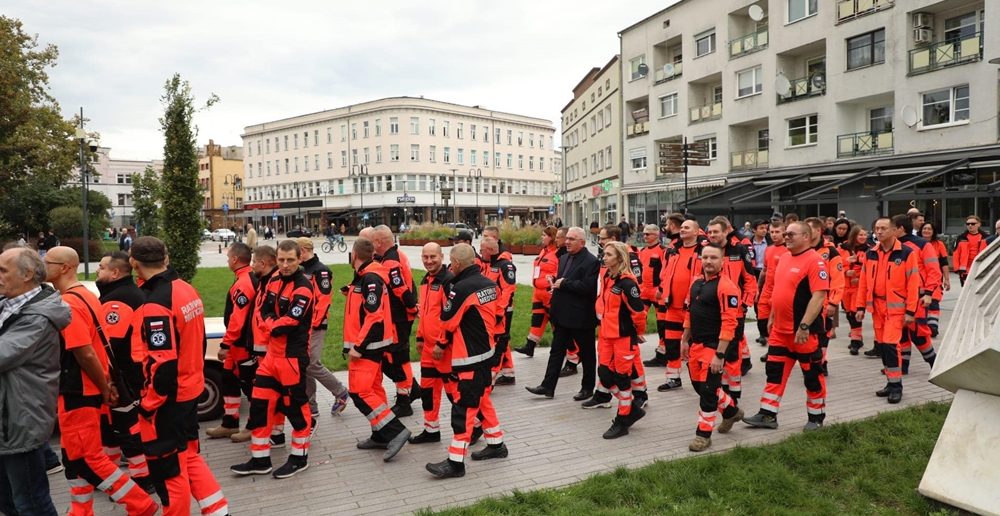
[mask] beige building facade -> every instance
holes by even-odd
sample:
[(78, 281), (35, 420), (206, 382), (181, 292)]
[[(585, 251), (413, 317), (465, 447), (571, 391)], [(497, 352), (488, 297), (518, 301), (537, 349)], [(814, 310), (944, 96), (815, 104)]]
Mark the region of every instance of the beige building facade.
[(593, 222), (600, 224), (617, 221), (619, 207), (621, 203), (621, 162), (622, 140), (621, 109), (622, 105), (621, 88), (621, 59), (616, 55), (602, 67), (591, 69), (573, 89), (573, 98), (562, 110), (562, 139), (564, 156), (565, 194), (562, 199), (564, 208), (564, 223), (583, 227), (587, 227)]
[(684, 206), (684, 181), (661, 144), (703, 142), (711, 155), (709, 166), (688, 167), (688, 207), (697, 214), (729, 213), (741, 219), (768, 215), (774, 210), (810, 215), (847, 211), (849, 216), (866, 222), (878, 213), (896, 213), (914, 205), (947, 232), (961, 232), (965, 216), (972, 213), (993, 219), (1000, 213), (997, 191), (1000, 159), (998, 115), (998, 66), (988, 61), (1000, 57), (1000, 32), (988, 28), (1000, 26), (1000, 5), (981, 0), (683, 0), (621, 31), (624, 164), (623, 192), (630, 220), (640, 223)]
[(484, 224), (497, 219), (536, 220), (547, 218), (559, 183), (553, 144), (554, 127), (548, 120), (421, 98), (392, 97), (245, 127), (243, 138), (247, 217), (261, 224), (273, 224), (283, 229), (299, 226), (316, 229), (332, 222), (355, 230), (360, 225), (387, 224), (391, 226), (427, 221)]
[(199, 151), (199, 182), (203, 195), (203, 215), (208, 222), (210, 229), (237, 227), (239, 229), (244, 226), (243, 150), (240, 146), (223, 146), (216, 144), (210, 139), (208, 144)]

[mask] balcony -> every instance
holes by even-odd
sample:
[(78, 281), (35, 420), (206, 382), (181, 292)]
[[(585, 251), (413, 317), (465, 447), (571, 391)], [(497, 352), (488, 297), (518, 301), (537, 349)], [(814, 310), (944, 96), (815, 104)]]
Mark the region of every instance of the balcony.
[(761, 150), (735, 151), (731, 153), (730, 166), (731, 170), (746, 170), (760, 168), (766, 168), (768, 165), (768, 159), (769, 151), (765, 149)]
[(864, 156), (884, 155), (893, 153), (893, 132), (890, 130), (881, 132), (872, 132), (872, 131), (841, 135), (838, 136), (838, 142), (837, 146), (838, 158), (850, 158)]
[(788, 93), (784, 95), (778, 94), (778, 104), (791, 102), (819, 95), (825, 95), (826, 89), (825, 74), (813, 74), (812, 76), (789, 80), (790, 87)]
[[(654, 77), (655, 81), (654, 85), (659, 84), (678, 78), (682, 76), (683, 68), (682, 63), (676, 63), (671, 65), (673, 69), (666, 67), (656, 70)], [(671, 75), (667, 75), (668, 71), (672, 71)]]
[(629, 138), (649, 133), (649, 122), (641, 122), (633, 124), (627, 125), (626, 132), (627, 138)]
[(708, 104), (701, 106), (690, 108), (690, 123), (707, 122), (705, 121), (716, 120), (722, 117), (722, 105), (721, 101), (716, 103)]
[(748, 54), (762, 50), (767, 48), (769, 34), (766, 25), (757, 31), (734, 39), (729, 41), (730, 59), (734, 59)]
[(895, 0), (839, 0), (837, 4), (837, 24), (842, 23), (886, 9), (893, 7)]
[(952, 66), (978, 61), (982, 59), (982, 33), (978, 33), (959, 39), (935, 43), (909, 51), (908, 61), (910, 76), (929, 72)]

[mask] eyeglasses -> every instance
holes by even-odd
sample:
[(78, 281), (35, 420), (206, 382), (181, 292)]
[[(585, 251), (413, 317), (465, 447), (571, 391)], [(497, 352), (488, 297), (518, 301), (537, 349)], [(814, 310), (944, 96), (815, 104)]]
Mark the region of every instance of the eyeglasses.
[(980, 224), (977, 222), (971, 221), (973, 222), (966, 222), (966, 225), (969, 226), (974, 226)]
[(45, 261), (43, 262), (47, 265), (63, 265), (66, 263), (64, 262), (59, 262)]
[(791, 232), (786, 232), (783, 234), (785, 238), (787, 238), (794, 237), (799, 235), (799, 233)]

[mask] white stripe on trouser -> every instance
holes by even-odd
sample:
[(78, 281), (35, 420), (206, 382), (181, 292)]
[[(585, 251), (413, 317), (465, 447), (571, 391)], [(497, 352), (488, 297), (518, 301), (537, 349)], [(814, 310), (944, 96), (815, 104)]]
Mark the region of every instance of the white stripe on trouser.
[(765, 392), (763, 393), (762, 394), (762, 398), (768, 399), (773, 401), (777, 403), (781, 401), (781, 396), (766, 392)]
[[(270, 456), (270, 442), (269, 438), (262, 438), (252, 437), (251, 455), (255, 458), (265, 458)], [(263, 450), (254, 448), (261, 446), (265, 447)]]
[(817, 415), (824, 414), (825, 412), (823, 408), (816, 409), (809, 407), (807, 407), (807, 414), (813, 415)]
[(379, 423), (371, 425), (373, 430), (377, 431), (383, 428), (393, 420), (395, 419), (395, 415), (390, 411), (386, 417), (382, 419)]
[[(456, 462), (463, 462), (467, 443), (453, 439), (449, 448), (449, 454), (448, 456), (449, 460)], [(458, 449), (463, 450), (461, 454), (452, 453), (452, 449)]]
[(677, 368), (667, 367), (666, 370), (665, 376), (668, 380), (673, 379), (680, 379), (681, 375), (681, 369)]
[[(90, 484), (86, 480), (80, 479), (68, 479), (68, 483), (71, 489), (71, 498), (74, 503), (88, 503), (92, 501), (93, 497), (93, 490)], [(88, 488), (89, 490), (83, 494), (78, 494), (74, 493), (73, 488)]]
[(425, 421), (424, 426), (427, 432), (432, 433), (438, 433), (440, 429), (440, 426), (438, 422), (431, 422)]
[(370, 422), (377, 418), (379, 414), (380, 414), (388, 408), (384, 403), (373, 409), (370, 413), (365, 416)]
[(276, 424), (272, 427), (271, 436), (276, 435), (283, 434), (284, 432), (284, 423), (280, 423), (282, 424)]
[(225, 516), (229, 514), (228, 503), (218, 509), (210, 513), (206, 513), (202, 511), (202, 516)]
[(604, 388), (603, 384), (598, 383), (595, 390), (598, 392), (607, 393), (610, 391), (605, 387)]
[(129, 479), (122, 487), (110, 495), (113, 501), (117, 502), (127, 494), (133, 488), (137, 487), (137, 484), (133, 480)]
[(205, 498), (198, 500), (199, 507), (204, 508), (210, 507), (212, 505), (223, 499), (223, 494), (221, 490), (219, 490)]
[(309, 437), (302, 438), (298, 438), (292, 437), (292, 445), (290, 451), (290, 455), (303, 456), (307, 456), (307, 451), (309, 444)]
[(124, 475), (122, 471), (116, 468), (115, 472), (110, 475), (99, 484), (97, 488), (102, 491), (106, 491), (111, 488), (116, 481)]

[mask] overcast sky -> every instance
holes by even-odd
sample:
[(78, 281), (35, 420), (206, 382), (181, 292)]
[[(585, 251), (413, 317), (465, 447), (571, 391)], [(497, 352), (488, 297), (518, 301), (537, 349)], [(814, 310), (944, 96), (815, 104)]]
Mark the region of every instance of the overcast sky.
[(163, 142), (158, 123), (164, 82), (176, 71), (189, 81), (200, 102), (215, 92), (222, 102), (195, 117), (201, 145), (211, 138), (221, 145), (239, 145), (244, 126), (390, 96), (417, 96), (549, 119), (559, 132), (559, 111), (571, 98), (571, 90), (590, 68), (603, 66), (619, 49), (618, 31), (671, 4), (676, 0), (631, 0), (619, 3), (602, 1), (482, 0), (241, 2), (176, 0), (169, 2), (121, 1), (5, 0), (0, 14), (20, 19), (29, 34), (37, 34), (41, 44), (56, 44), (60, 52), (57, 66), (50, 70), (50, 89), (67, 117), (83, 107), (91, 129), (102, 133), (101, 145), (111, 147), (113, 159), (150, 159), (162, 157)]

